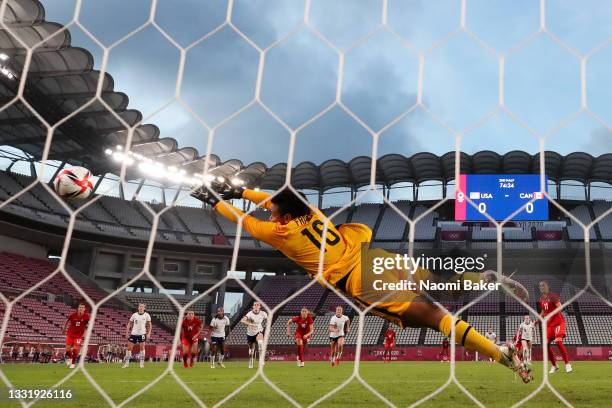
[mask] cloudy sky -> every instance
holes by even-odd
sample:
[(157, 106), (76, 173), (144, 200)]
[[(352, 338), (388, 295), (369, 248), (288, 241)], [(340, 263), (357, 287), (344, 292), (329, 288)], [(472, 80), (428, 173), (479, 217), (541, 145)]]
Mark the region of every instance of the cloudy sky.
[[(581, 108), (580, 59), (552, 39), (556, 38), (576, 53), (583, 56), (612, 36), (612, 2), (546, 0), (546, 26), (553, 35), (537, 34), (540, 22), (540, 0), (466, 0), (465, 23), (474, 36), (460, 31), (461, 7), (460, 0), (388, 0), (387, 26), (382, 28), (383, 0), (311, 0), (309, 22), (344, 55), (341, 88), (341, 102), (375, 132), (385, 128), (379, 137), (378, 154), (397, 153), (408, 155), (424, 150), (440, 154), (455, 149), (455, 140), (448, 128), (465, 133), (460, 147), (469, 154), (486, 148), (502, 153), (516, 149), (538, 152), (538, 140), (526, 127), (546, 138), (546, 148), (564, 153), (581, 150), (597, 155), (612, 151), (612, 134), (602, 125), (584, 112), (567, 123), (566, 119)], [(252, 44), (264, 49), (273, 45), (266, 54), (260, 93), (261, 101), (291, 128), (297, 128), (335, 102), (339, 82), (339, 54), (302, 23), (306, 20), (303, 0), (234, 0), (230, 21), (253, 43), (249, 43), (228, 25), (201, 39), (224, 22), (227, 12), (227, 0), (159, 0), (154, 19), (180, 46), (188, 49), (179, 95), (193, 113), (176, 102), (168, 104), (174, 96), (179, 72), (179, 50), (151, 25), (111, 49), (107, 71), (114, 77), (116, 89), (130, 95), (130, 107), (142, 111), (147, 121), (160, 127), (163, 136), (176, 138), (181, 146), (192, 146), (205, 155), (209, 136), (201, 121), (215, 127), (254, 99), (260, 54)], [(211, 149), (223, 159), (236, 158), (246, 162), (262, 161), (269, 164), (288, 161), (289, 132), (259, 104), (254, 104), (218, 128)], [(297, 134), (294, 160), (319, 163), (332, 158), (348, 160), (359, 155), (371, 155), (373, 140), (367, 130), (337, 104)], [(104, 46), (110, 46), (147, 21), (152, 6), (149, 0), (83, 0), (79, 20)], [(593, 54), (587, 61), (586, 90), (590, 109), (603, 120), (612, 123), (612, 44)], [(70, 0), (44, 0), (47, 20), (68, 23), (74, 14), (75, 2)], [(73, 45), (90, 49), (99, 68), (103, 50), (78, 27), (70, 27)], [(499, 55), (505, 55), (504, 95), (507, 108), (523, 121), (521, 125), (503, 110), (491, 116), (499, 100)], [(419, 54), (424, 56), (422, 102), (437, 120), (419, 106), (390, 127), (386, 127), (415, 104), (418, 92)]]

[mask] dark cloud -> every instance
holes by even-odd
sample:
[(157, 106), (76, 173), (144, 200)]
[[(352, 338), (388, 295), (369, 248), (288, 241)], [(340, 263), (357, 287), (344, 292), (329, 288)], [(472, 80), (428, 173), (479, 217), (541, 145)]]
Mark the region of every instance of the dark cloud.
[(584, 145), (584, 151), (596, 156), (606, 153), (612, 152), (612, 132), (608, 129), (604, 127), (600, 128), (592, 131), (591, 130), (590, 137)]
[[(304, 29), (268, 52), (262, 87), (262, 101), (291, 126), (297, 127), (333, 102), (336, 93), (338, 56), (314, 34)], [(346, 54), (342, 100), (363, 120), (375, 129), (381, 128), (414, 104), (417, 84), (416, 57), (389, 34), (381, 33)], [(188, 52), (180, 95), (197, 114), (213, 125), (248, 103), (254, 94), (259, 54), (228, 26)], [(508, 105), (536, 127), (546, 127), (577, 100), (578, 71), (567, 63), (566, 52), (548, 44), (533, 44), (506, 61), (506, 94)], [(151, 27), (111, 51), (108, 71), (115, 79), (116, 89), (130, 95), (130, 107), (149, 115), (172, 95), (176, 83), (178, 51)], [(426, 55), (424, 102), (431, 110), (450, 120), (471, 122), (482, 115), (482, 107), (497, 91), (497, 84), (482, 80), (488, 65), (471, 58), (473, 43)], [(269, 164), (287, 159), (286, 131), (259, 107), (254, 107), (234, 118), (218, 131), (212, 149), (224, 159), (237, 158), (246, 162), (263, 161)], [(341, 109), (335, 108), (299, 133), (294, 160), (320, 163), (331, 158), (349, 160), (355, 156), (371, 154), (372, 143), (370, 135)], [(459, 25), (459, 1), (389, 0), (389, 24), (419, 48), (430, 45)], [(304, 2), (297, 0), (234, 0), (232, 22), (260, 47), (266, 47), (289, 34), (303, 22)], [(334, 2), (313, 0), (310, 21), (337, 46), (346, 47), (375, 27), (382, 11), (381, 0), (345, 0)], [(179, 8), (173, 0), (159, 0), (156, 21), (184, 47), (223, 23), (227, 10), (227, 0), (181, 0)], [(397, 153), (409, 155), (419, 151), (442, 153), (455, 149), (454, 136), (418, 109), (381, 134), (378, 154)], [(116, 40), (146, 20), (151, 1), (102, 1), (85, 0), (82, 12), (82, 22), (106, 43)], [(149, 120), (161, 128), (162, 136), (176, 138), (181, 146), (194, 146), (204, 155), (208, 139), (207, 131), (182, 107), (177, 102)], [(470, 149), (485, 148), (504, 151), (528, 139), (512, 137), (512, 126), (493, 124), (474, 134), (463, 145)], [(54, 1), (45, 2), (48, 19), (66, 22), (73, 11), (74, 1)], [(71, 28), (73, 44), (93, 50), (99, 67), (101, 52), (75, 28)], [(586, 146), (590, 150), (610, 150), (609, 140), (595, 131)], [(578, 142), (573, 138), (553, 141), (559, 149), (576, 150)], [(490, 34), (494, 41), (504, 34), (502, 29)], [(601, 106), (610, 98), (597, 94)], [(524, 9), (516, 8), (519, 18)]]
[(175, 0), (158, 0), (155, 19), (158, 25), (183, 47), (186, 47), (209, 33), (222, 24), (226, 20), (227, 12), (227, 0), (180, 0), (180, 4)]
[(382, 0), (336, 0), (332, 1), (324, 0), (316, 0), (311, 3), (310, 23), (332, 43), (338, 48), (343, 50), (354, 44), (358, 40), (372, 32), (380, 25), (382, 20), (383, 4)]
[(259, 58), (259, 53), (234, 31), (227, 27), (205, 41), (199, 44), (187, 53), (183, 82), (181, 88), (181, 96), (189, 106), (211, 126), (216, 125), (245, 105), (254, 98)]
[(232, 21), (235, 26), (261, 48), (263, 49), (268, 47), (275, 42), (286, 36), (302, 24), (304, 17), (304, 0), (294, 0), (290, 1), (282, 0), (235, 0), (232, 13)]
[(364, 44), (352, 50), (347, 54), (345, 62), (345, 72), (342, 97), (345, 104), (375, 131), (378, 131), (416, 103), (418, 68), (418, 58), (398, 40), (388, 32), (382, 32), (377, 34)]
[[(129, 1), (119, 0), (105, 0), (103, 3), (96, 0), (84, 0), (81, 5), (79, 20), (83, 26), (95, 36), (99, 41), (108, 46), (142, 25), (148, 20), (151, 8), (151, 0), (133, 0)], [(53, 2), (46, 2), (44, 7), (48, 7), (48, 4)], [(71, 6), (67, 2), (64, 7)]]
[(308, 30), (303, 30), (270, 51), (267, 56), (262, 85), (261, 100), (292, 128), (296, 128), (321, 111), (334, 101), (336, 92), (338, 57), (335, 53)]

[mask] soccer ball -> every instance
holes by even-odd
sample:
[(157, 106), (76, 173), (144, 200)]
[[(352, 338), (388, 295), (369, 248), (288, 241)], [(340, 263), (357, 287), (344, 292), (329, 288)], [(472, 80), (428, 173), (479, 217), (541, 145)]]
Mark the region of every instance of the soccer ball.
[(63, 169), (56, 177), (53, 183), (56, 193), (62, 198), (69, 201), (76, 201), (83, 200), (89, 197), (93, 189), (92, 176), (90, 171), (82, 167), (74, 167), (67, 169)]

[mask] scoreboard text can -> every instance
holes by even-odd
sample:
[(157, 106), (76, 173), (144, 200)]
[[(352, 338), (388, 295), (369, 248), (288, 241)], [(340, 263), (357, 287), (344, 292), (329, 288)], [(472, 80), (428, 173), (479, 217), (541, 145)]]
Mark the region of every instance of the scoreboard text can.
[[(518, 175), (506, 174), (468, 174), (461, 174), (455, 195), (455, 221), (489, 221), (485, 214), (489, 214), (494, 220), (500, 221), (504, 220), (517, 210), (525, 206), (522, 211), (514, 216), (511, 220), (518, 221), (541, 221), (548, 220), (549, 214), (548, 201), (540, 189), (540, 174), (522, 174)], [(466, 196), (475, 204), (476, 208), (466, 201)], [(547, 187), (548, 181), (546, 177), (544, 186)]]

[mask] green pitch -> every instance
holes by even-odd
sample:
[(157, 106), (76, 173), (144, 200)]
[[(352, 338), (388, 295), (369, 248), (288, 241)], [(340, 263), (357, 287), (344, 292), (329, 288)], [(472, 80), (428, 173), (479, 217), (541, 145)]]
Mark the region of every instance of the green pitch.
[[(170, 374), (163, 375), (166, 364), (148, 363), (143, 370), (133, 363), (128, 369), (121, 369), (119, 365), (93, 364), (88, 365), (89, 372), (116, 403), (120, 403), (160, 376), (159, 383), (126, 405), (131, 408), (148, 407), (159, 408), (169, 406), (185, 408), (197, 406), (186, 392)], [(449, 364), (436, 362), (395, 362), (388, 364), (377, 362), (365, 362), (360, 365), (361, 377), (395, 405), (405, 407), (434, 391), (447, 382), (450, 370)], [(348, 380), (352, 372), (354, 364), (345, 362), (334, 368), (323, 362), (307, 362), (306, 367), (300, 368), (290, 362), (268, 362), (264, 371), (268, 378), (305, 407)], [(537, 388), (542, 377), (542, 366), (538, 363), (534, 368), (536, 380), (533, 384), (525, 385), (508, 370), (500, 366), (482, 362), (459, 362), (456, 368), (457, 378), (474, 396), (487, 406), (508, 407), (520, 400)], [(612, 362), (574, 362), (574, 373), (568, 374), (561, 371), (551, 376), (551, 384), (575, 407), (608, 407), (612, 390)], [(250, 379), (257, 371), (248, 369), (244, 361), (226, 363), (226, 369), (212, 369), (201, 363), (193, 369), (184, 369), (181, 365), (175, 364), (177, 375), (210, 407)], [(2, 371), (17, 388), (26, 388), (50, 386), (70, 372), (64, 365), (7, 365), (0, 366)], [(279, 395), (259, 377), (223, 405), (227, 407), (289, 407), (289, 403)], [(74, 398), (70, 402), (52, 401), (35, 404), (41, 407), (106, 407), (106, 403), (80, 371), (60, 387), (73, 390)], [(323, 402), (321, 407), (379, 407), (385, 404), (357, 380), (353, 379), (343, 388)], [(471, 400), (453, 383), (423, 406), (428, 407), (453, 407), (474, 406)], [(528, 407), (559, 407), (564, 406), (548, 388), (544, 389), (524, 406)], [(20, 406), (17, 402), (7, 400), (7, 388), (2, 388), (0, 407)]]

